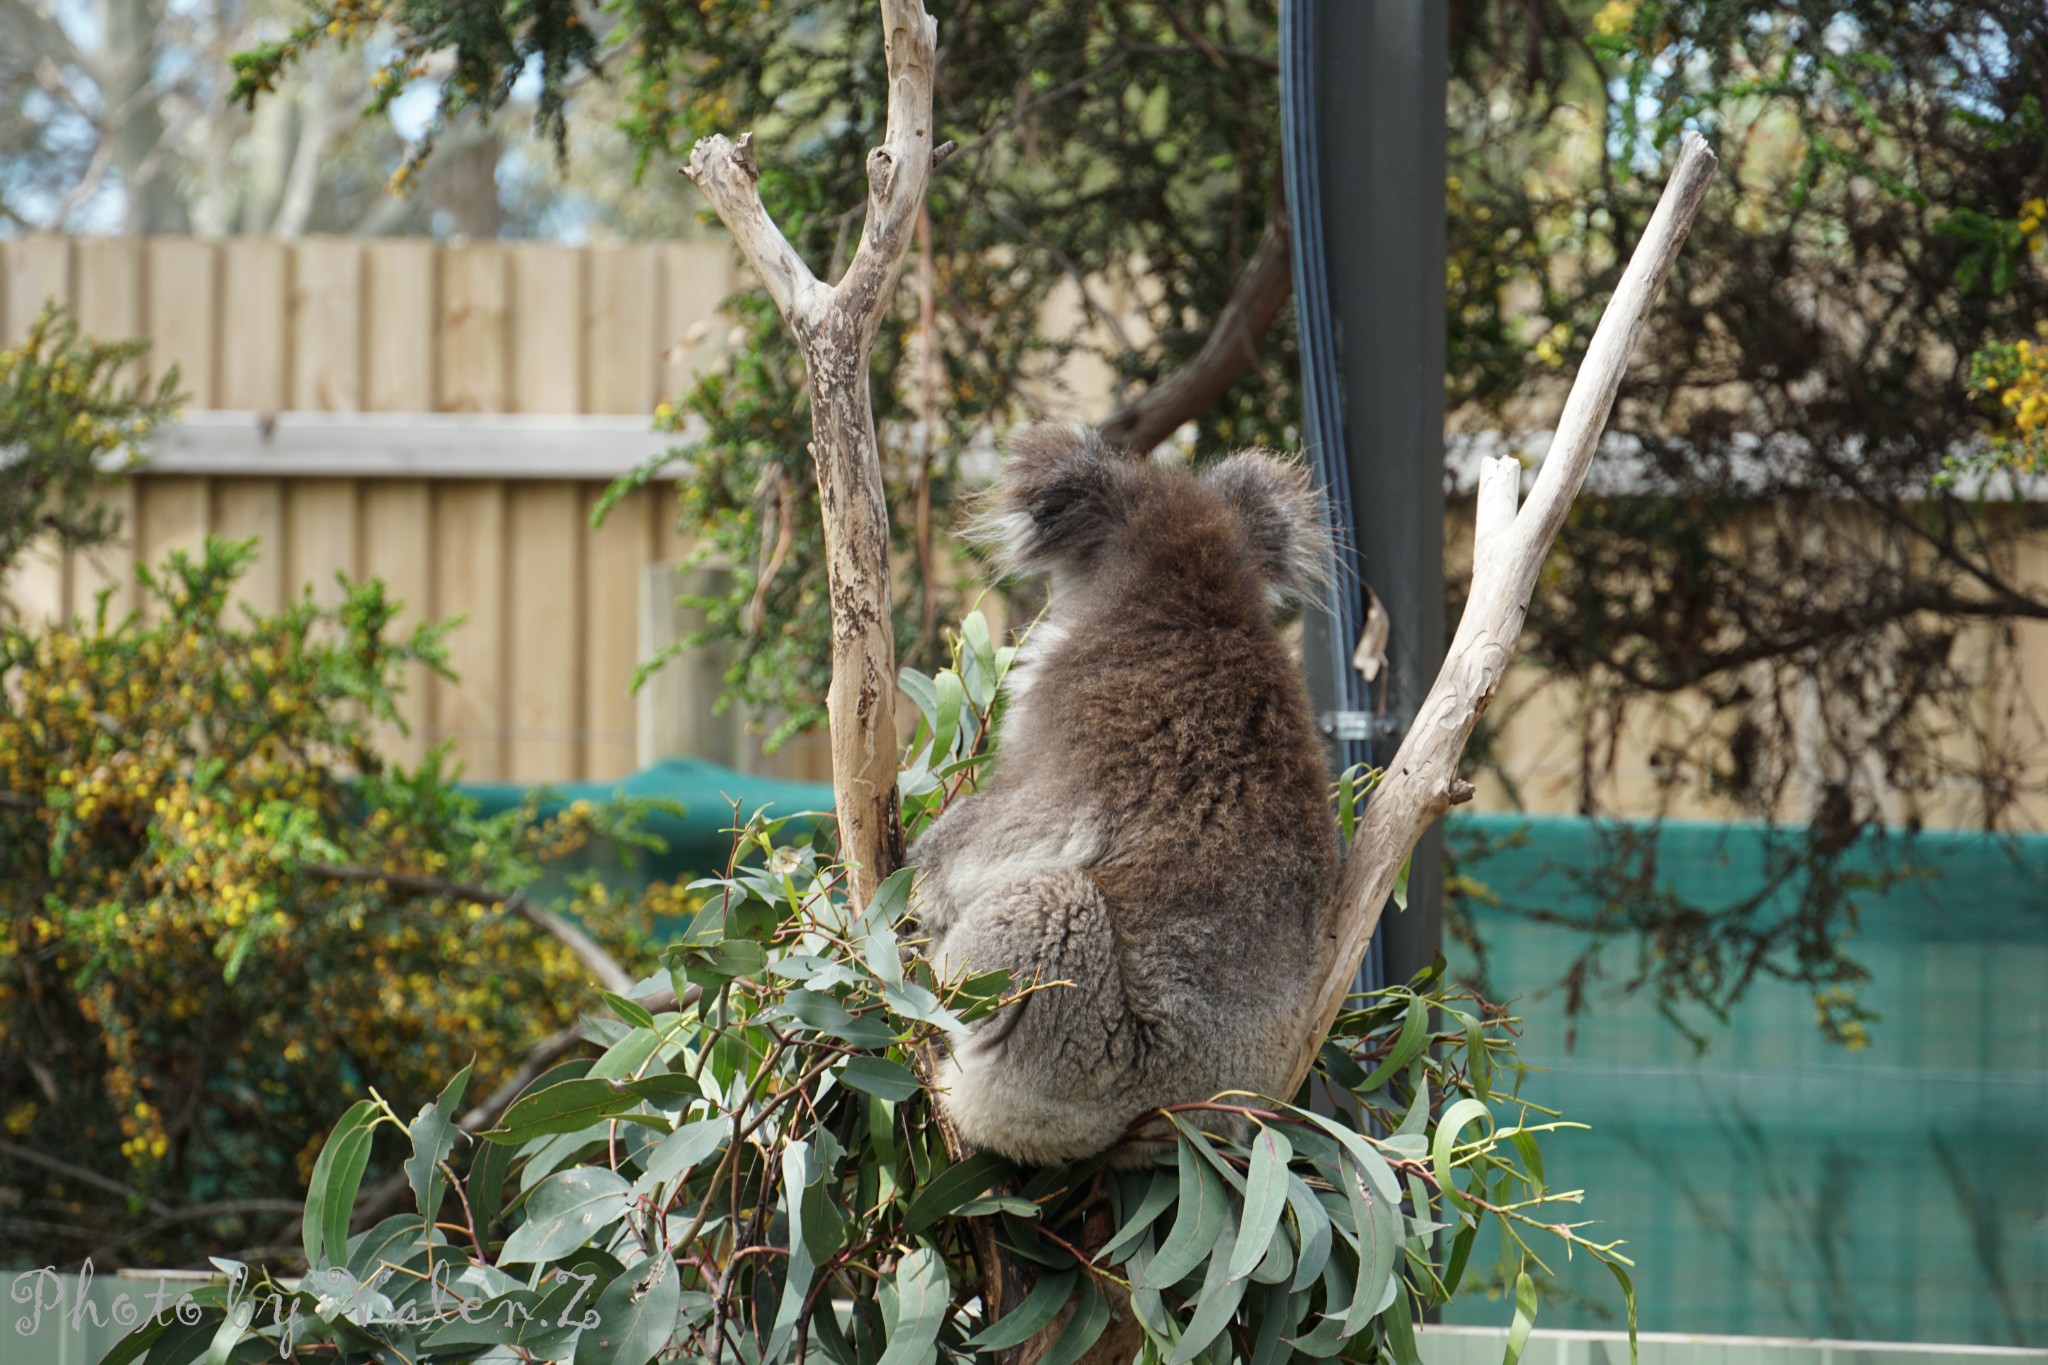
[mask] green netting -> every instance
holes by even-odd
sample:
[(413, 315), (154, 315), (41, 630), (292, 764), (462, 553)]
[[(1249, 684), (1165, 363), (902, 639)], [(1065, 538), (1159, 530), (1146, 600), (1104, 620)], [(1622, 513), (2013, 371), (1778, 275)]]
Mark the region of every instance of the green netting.
[[(659, 853), (637, 853), (628, 863), (614, 850), (593, 846), (554, 867), (555, 876), (578, 871), (596, 871), (616, 890), (632, 890), (651, 881), (697, 876), (725, 867), (731, 843), (731, 828), (763, 808), (772, 817), (831, 811), (833, 800), (830, 785), (787, 781), (745, 774), (694, 758), (666, 760), (616, 782), (550, 785), (541, 808), (543, 816), (577, 800), (604, 801), (616, 795), (673, 802), (681, 811), (654, 810), (643, 827), (662, 838), (667, 848)], [(486, 815), (512, 808), (526, 799), (533, 788), (509, 784), (464, 786)]]
[[(1576, 1045), (1568, 1050), (1565, 1000), (1553, 988), (1584, 940), (1578, 930), (1531, 923), (1495, 907), (1477, 911), (1492, 989), (1528, 1021), (1521, 1054), (1548, 1071), (1524, 1082), (1530, 1096), (1594, 1127), (1545, 1144), (1552, 1186), (1590, 1191), (1585, 1214), (1632, 1244), (1643, 1330), (2048, 1346), (2048, 839), (1921, 834), (1907, 856), (1936, 875), (1864, 897), (1854, 953), (1873, 975), (1859, 996), (1881, 1015), (1866, 1047), (1853, 1052), (1822, 1038), (1806, 990), (1759, 981), (1701, 1054), (1644, 999), (1595, 989), (1578, 1021)], [(1590, 908), (1571, 871), (1592, 865), (1597, 831), (1581, 820), (1464, 816), (1451, 835), (1528, 833), (1523, 845), (1480, 855), (1461, 865), (1511, 907)], [(1658, 836), (1658, 881), (1705, 905), (1738, 899), (1763, 884), (1766, 835), (1754, 826), (1670, 825)], [(1559, 1269), (1570, 1300), (1545, 1304), (1542, 1326), (1613, 1327), (1617, 1292), (1603, 1269), (1583, 1262)], [(1503, 1306), (1482, 1301), (1454, 1309), (1451, 1322), (1503, 1322)], [(1611, 979), (1626, 980), (1634, 946), (1614, 947)], [(1452, 950), (1453, 970), (1470, 969), (1471, 956)]]

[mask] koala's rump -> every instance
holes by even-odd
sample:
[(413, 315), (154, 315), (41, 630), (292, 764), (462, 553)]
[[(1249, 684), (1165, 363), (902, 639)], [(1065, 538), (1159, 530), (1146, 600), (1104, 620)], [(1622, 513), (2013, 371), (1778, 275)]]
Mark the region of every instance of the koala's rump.
[[(955, 1047), (942, 1098), (962, 1133), (971, 1143), (1029, 1162), (1046, 1163), (1083, 1158), (1119, 1143), (1145, 1113), (1165, 1106), (1200, 1102), (1226, 1091), (1270, 1093), (1284, 1082), (1312, 945), (1306, 933), (1227, 905), (1211, 906), (1212, 916), (1114, 904), (1096, 876), (1072, 868), (1038, 870), (985, 891), (944, 937), (941, 956), (980, 968), (1003, 966), (1039, 988), (985, 1022)], [(1171, 926), (1149, 938), (1128, 933), (1127, 920), (1154, 919)]]

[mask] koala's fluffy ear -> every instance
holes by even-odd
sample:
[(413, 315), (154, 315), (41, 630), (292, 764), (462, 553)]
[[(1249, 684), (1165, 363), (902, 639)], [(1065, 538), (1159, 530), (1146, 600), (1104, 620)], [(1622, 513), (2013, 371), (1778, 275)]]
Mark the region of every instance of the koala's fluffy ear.
[(1303, 465), (1262, 449), (1238, 452), (1211, 466), (1202, 477), (1236, 516), (1258, 573), (1275, 605), (1297, 605), (1318, 595), (1329, 581), (1333, 562), (1332, 539), (1325, 505)]
[(1095, 430), (1076, 424), (1037, 424), (1017, 429), (1007, 438), (1004, 464), (973, 534), (993, 546), (1006, 572), (1043, 572), (1061, 563), (1079, 569), (1090, 561), (1125, 518), (1121, 471), (1131, 464), (1131, 457), (1108, 447)]

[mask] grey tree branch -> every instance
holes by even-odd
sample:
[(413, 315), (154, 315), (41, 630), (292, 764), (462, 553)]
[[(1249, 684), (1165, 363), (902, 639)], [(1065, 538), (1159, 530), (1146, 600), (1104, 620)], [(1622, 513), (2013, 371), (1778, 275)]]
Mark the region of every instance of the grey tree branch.
[(1289, 1093), (1300, 1085), (1350, 991), (1354, 975), (1402, 866), (1424, 830), (1471, 789), (1457, 779), (1457, 763), (1478, 717), (1491, 702), (1515, 649), (1536, 578), (1590, 466), (1637, 337), (1690, 229), (1716, 168), (1716, 158), (1699, 134), (1687, 133), (1665, 192), (1593, 336), (1526, 505), (1515, 510), (1520, 471), (1512, 457), (1488, 461), (1481, 474), (1475, 523), (1474, 570), (1470, 594), (1438, 678), (1363, 814), (1326, 924), (1318, 997), (1302, 1024)]
[(1153, 449), (1183, 424), (1211, 408), (1256, 360), (1259, 344), (1291, 293), (1291, 239), (1286, 215), (1276, 212), (1203, 346), (1193, 358), (1119, 407), (1101, 427), (1104, 440), (1114, 447), (1143, 452)]
[[(827, 698), (840, 858), (851, 865), (851, 895), (864, 905), (903, 859), (894, 720), (896, 687), (889, 565), (889, 526), (869, 388), (869, 363), (877, 328), (912, 237), (931, 170), (950, 151), (934, 145), (933, 90), (938, 29), (919, 0), (880, 0), (889, 80), (886, 133), (868, 159), (869, 198), (860, 243), (837, 286), (818, 282), (761, 206), (751, 139), (704, 138), (693, 149), (685, 173), (698, 185), (761, 277), (804, 355), (810, 379), (814, 439), (810, 447), (820, 492), (832, 613), (832, 676)], [(994, 1316), (1011, 1306), (1016, 1270), (995, 1239), (993, 1223), (979, 1219), (972, 1228), (986, 1303)], [(941, 1112), (936, 1116), (948, 1155), (957, 1162), (968, 1152)], [(920, 1061), (928, 1078), (935, 1058), (928, 1048)]]
[(869, 389), (869, 362), (875, 335), (911, 238), (933, 163), (943, 155), (934, 145), (933, 92), (937, 29), (919, 0), (881, 0), (889, 84), (886, 136), (868, 156), (869, 199), (860, 242), (842, 280), (831, 287), (816, 279), (761, 205), (751, 134), (736, 143), (715, 134), (696, 143), (684, 171), (705, 195), (772, 296), (805, 357), (810, 379), (814, 439), (811, 446), (823, 513), (832, 616), (833, 670), (827, 697), (840, 854), (852, 867), (852, 893), (863, 904), (903, 859), (903, 843), (896, 783), (894, 704), (896, 685), (888, 555), (889, 527)]

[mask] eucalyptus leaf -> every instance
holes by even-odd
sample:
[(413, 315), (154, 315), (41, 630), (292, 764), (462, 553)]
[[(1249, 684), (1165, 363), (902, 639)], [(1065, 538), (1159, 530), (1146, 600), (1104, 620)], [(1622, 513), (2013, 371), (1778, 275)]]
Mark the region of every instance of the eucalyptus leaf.
[(1285, 1136), (1272, 1126), (1263, 1126), (1251, 1140), (1252, 1160), (1246, 1182), (1246, 1199), (1240, 1219), (1240, 1231), (1228, 1269), (1230, 1280), (1244, 1279), (1262, 1262), (1286, 1204), (1288, 1167), (1293, 1149)]
[(732, 1131), (731, 1119), (723, 1114), (683, 1125), (661, 1140), (650, 1153), (638, 1185), (649, 1193), (683, 1178), (724, 1145)]
[(1383, 1319), (1387, 1326), (1387, 1340), (1396, 1365), (1422, 1365), (1416, 1341), (1407, 1293), (1397, 1293)]
[(936, 698), (932, 748), (934, 756), (950, 756), (954, 750), (960, 727), (962, 709), (967, 699), (960, 677), (950, 672), (942, 672), (934, 678), (934, 689)]
[(1341, 1249), (1334, 1244), (1321, 1276), (1324, 1305), (1322, 1320), (1307, 1332), (1299, 1333), (1288, 1340), (1295, 1352), (1314, 1358), (1326, 1358), (1340, 1351), (1349, 1339), (1343, 1331), (1344, 1314), (1337, 1310), (1345, 1295), (1345, 1264), (1348, 1257), (1348, 1247)]
[(937, 1357), (936, 1340), (950, 1303), (950, 1280), (943, 1259), (929, 1247), (920, 1247), (902, 1258), (883, 1286), (883, 1313), (888, 1345), (877, 1365), (926, 1365)]
[(1364, 1187), (1355, 1173), (1346, 1172), (1346, 1193), (1351, 1203), (1358, 1242), (1358, 1269), (1349, 1306), (1344, 1315), (1345, 1335), (1359, 1333), (1384, 1305), (1388, 1285), (1395, 1275), (1401, 1252), (1403, 1225), (1398, 1206), (1375, 1196), (1374, 1192)]
[(1111, 1305), (1091, 1278), (1084, 1278), (1079, 1299), (1068, 1323), (1039, 1365), (1074, 1365), (1100, 1338), (1111, 1316)]
[(904, 1229), (907, 1234), (915, 1235), (984, 1194), (991, 1186), (1014, 1175), (1014, 1166), (1005, 1159), (990, 1153), (981, 1153), (946, 1168), (915, 1193), (905, 1214)]
[(488, 1141), (516, 1145), (541, 1136), (571, 1134), (587, 1128), (596, 1120), (616, 1117), (640, 1104), (640, 1097), (605, 1078), (588, 1076), (559, 1082), (525, 1094), (508, 1109), (497, 1126), (479, 1135)]
[(1517, 1365), (1533, 1329), (1538, 1310), (1537, 1292), (1533, 1281), (1525, 1270), (1517, 1274), (1515, 1285), (1515, 1311), (1507, 1337), (1503, 1365)]
[(589, 1244), (625, 1216), (633, 1201), (631, 1188), (623, 1178), (603, 1167), (581, 1167), (553, 1174), (534, 1188), (525, 1205), (526, 1221), (509, 1235), (498, 1257), (499, 1263), (543, 1263), (554, 1260), (573, 1248)]
[(905, 694), (910, 697), (929, 727), (935, 728), (937, 707), (936, 688), (933, 679), (918, 670), (906, 666), (899, 670), (899, 685)]
[(473, 1061), (465, 1066), (444, 1087), (437, 1099), (423, 1107), (409, 1129), (413, 1151), (404, 1168), (421, 1217), (431, 1223), (435, 1220), (446, 1191), (446, 1182), (438, 1167), (452, 1152), (457, 1133), (456, 1118), (474, 1066)]
[(1455, 1188), (1451, 1157), (1460, 1132), (1472, 1122), (1484, 1119), (1491, 1127), (1491, 1115), (1486, 1103), (1467, 1097), (1451, 1105), (1440, 1119), (1432, 1141), (1431, 1159), (1438, 1186), (1445, 1198), (1461, 1211), (1471, 1213), (1475, 1208), (1466, 1197)]
[(1303, 1180), (1290, 1171), (1287, 1197), (1296, 1225), (1299, 1251), (1290, 1288), (1297, 1292), (1304, 1291), (1322, 1275), (1330, 1256), (1333, 1232), (1328, 1215)]
[(655, 1027), (654, 1017), (645, 1007), (626, 997), (600, 988), (597, 993), (629, 1024), (651, 1029)]
[(1618, 1259), (1602, 1257), (1602, 1261), (1607, 1267), (1621, 1288), (1625, 1302), (1630, 1351), (1630, 1365), (1638, 1365), (1638, 1329), (1637, 1300), (1631, 1276)]
[(1206, 1162), (1198, 1157), (1183, 1133), (1179, 1154), (1179, 1189), (1178, 1210), (1172, 1230), (1145, 1271), (1145, 1283), (1151, 1288), (1163, 1290), (1179, 1282), (1209, 1254), (1223, 1225), (1227, 1195), (1223, 1184)]
[(372, 1128), (377, 1116), (377, 1105), (364, 1099), (353, 1104), (338, 1122), (316, 1160), (309, 1184), (306, 1208), (302, 1225), (302, 1242), (309, 1266), (318, 1266), (327, 1258), (334, 1263), (345, 1262), (349, 1226), (360, 1181), (368, 1159)]
[(1248, 1365), (1279, 1365), (1287, 1350), (1283, 1335), (1297, 1320), (1296, 1309), (1306, 1312), (1307, 1295), (1294, 1295), (1285, 1284), (1271, 1283), (1262, 1289), (1258, 1302), (1257, 1320)]
[(1167, 1365), (1186, 1365), (1228, 1327), (1247, 1288), (1247, 1279), (1230, 1276), (1229, 1265), (1238, 1237), (1238, 1225), (1227, 1213), (1210, 1256), (1203, 1284), (1193, 1300), (1195, 1309)]
[(1421, 1052), (1429, 1037), (1428, 1017), (1429, 1005), (1421, 999), (1411, 999), (1401, 1030), (1388, 1056), (1370, 1073), (1359, 1088), (1361, 1093), (1370, 1093), (1385, 1084)]
[(1070, 1270), (1041, 1276), (1025, 1299), (1000, 1318), (969, 1339), (967, 1345), (985, 1353), (1009, 1350), (1025, 1342), (1051, 1323), (1072, 1296), (1074, 1285), (1081, 1272)]
[(810, 1143), (801, 1139), (788, 1142), (782, 1149), (781, 1161), (783, 1213), (789, 1241), (788, 1254), (779, 1303), (763, 1353), (768, 1358), (780, 1357), (793, 1336), (821, 1258), (829, 1254), (810, 1244), (801, 1212), (803, 1201), (817, 1172)]
[(1101, 1249), (1098, 1258), (1112, 1264), (1118, 1263), (1127, 1251), (1173, 1201), (1178, 1181), (1176, 1172), (1161, 1168), (1151, 1174), (1150, 1182), (1138, 1205), (1113, 1236)]
[(862, 1056), (849, 1059), (838, 1073), (844, 1084), (895, 1103), (907, 1100), (920, 1091), (920, 1083), (908, 1067), (883, 1057)]

